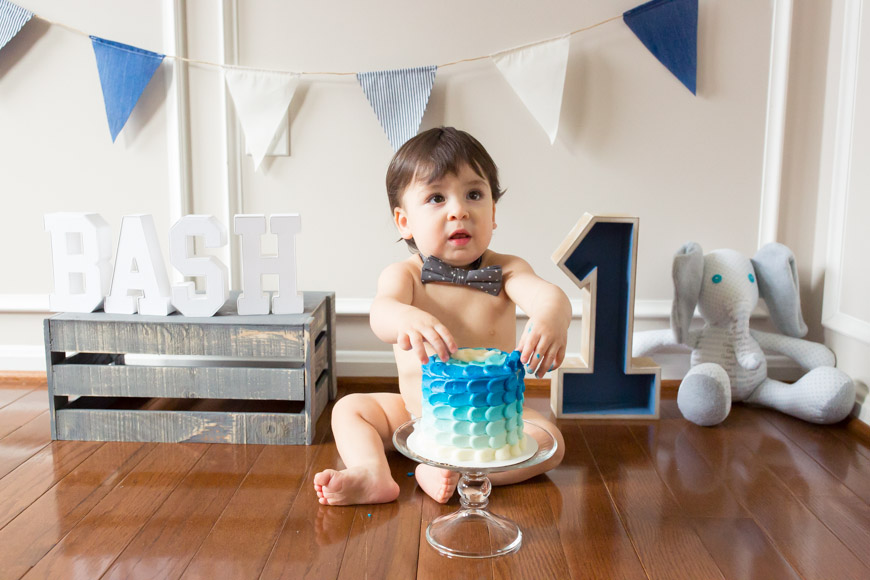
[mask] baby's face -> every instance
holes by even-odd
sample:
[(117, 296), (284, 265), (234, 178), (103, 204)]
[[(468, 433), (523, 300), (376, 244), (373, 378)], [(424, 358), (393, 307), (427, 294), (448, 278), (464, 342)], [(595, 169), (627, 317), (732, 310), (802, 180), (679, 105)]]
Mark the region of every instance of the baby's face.
[(472, 170), (468, 165), (463, 165), (457, 174), (449, 174), (432, 183), (414, 180), (405, 190), (401, 205), (394, 210), (394, 219), (403, 239), (413, 238), (423, 256), (434, 256), (453, 266), (463, 266), (471, 263), (483, 254), (490, 244), (495, 226), (495, 205), (489, 183)]

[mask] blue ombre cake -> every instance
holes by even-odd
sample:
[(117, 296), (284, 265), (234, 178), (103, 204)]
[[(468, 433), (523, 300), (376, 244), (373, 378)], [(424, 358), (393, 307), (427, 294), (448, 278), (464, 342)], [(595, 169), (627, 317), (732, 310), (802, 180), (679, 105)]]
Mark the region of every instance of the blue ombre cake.
[(433, 355), (423, 367), (422, 386), (422, 417), (420, 422), (421, 440), (425, 445), (431, 458), (448, 463), (453, 461), (483, 463), (506, 460), (523, 455), (527, 448), (527, 440), (523, 432), (523, 400), (525, 372), (518, 351), (509, 354), (497, 349), (461, 348), (445, 363)]

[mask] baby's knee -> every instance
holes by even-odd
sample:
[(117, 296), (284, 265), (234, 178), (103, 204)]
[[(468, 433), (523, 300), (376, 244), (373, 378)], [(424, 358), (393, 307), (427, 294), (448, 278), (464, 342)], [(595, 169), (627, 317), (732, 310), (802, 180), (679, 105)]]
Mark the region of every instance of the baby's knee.
[(352, 393), (344, 396), (337, 400), (332, 411), (332, 423), (346, 419), (351, 416), (359, 415), (361, 411), (366, 405), (365, 394), (359, 393)]
[(361, 420), (378, 427), (379, 429), (388, 424), (387, 410), (376, 394), (364, 393), (352, 393), (344, 396), (336, 402), (332, 412), (332, 423), (333, 427), (355, 420)]

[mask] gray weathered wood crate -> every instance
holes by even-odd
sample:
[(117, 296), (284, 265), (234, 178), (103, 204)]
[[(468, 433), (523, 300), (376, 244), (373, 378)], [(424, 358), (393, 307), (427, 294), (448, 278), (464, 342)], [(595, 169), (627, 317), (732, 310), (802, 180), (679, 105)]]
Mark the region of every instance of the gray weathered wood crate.
[(329, 400), (336, 396), (335, 351), (335, 293), (304, 292), (305, 312), (298, 315), (237, 315), (235, 308), (236, 293), (214, 317), (118, 315), (101, 312), (58, 314), (44, 321), (52, 439), (69, 440), (248, 443), (269, 444), (312, 444), (316, 421)]

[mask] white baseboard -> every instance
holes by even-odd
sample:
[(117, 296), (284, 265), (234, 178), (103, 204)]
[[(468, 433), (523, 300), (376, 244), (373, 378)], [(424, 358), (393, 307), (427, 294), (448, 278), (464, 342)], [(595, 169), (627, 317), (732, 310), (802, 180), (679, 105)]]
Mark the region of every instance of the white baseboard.
[[(338, 376), (383, 377), (396, 377), (397, 373), (392, 350), (340, 350), (336, 353)], [(42, 345), (0, 345), (0, 370), (23, 371), (45, 370), (45, 357)], [(0, 313), (24, 313), (49, 315), (47, 294), (14, 295), (0, 293)], [(689, 356), (681, 353), (658, 354), (656, 360), (662, 367), (662, 378), (666, 380), (681, 379), (689, 369)], [(635, 319), (659, 320), (666, 324), (670, 314), (671, 302), (667, 300), (638, 300), (635, 305)], [(357, 299), (351, 298), (345, 299), (337, 298), (336, 304), (340, 333), (343, 319), (369, 315), (372, 300), (363, 298)], [(779, 369), (792, 369), (791, 374), (796, 378), (801, 375), (793, 371), (798, 368), (786, 358), (768, 357), (769, 367), (776, 378), (781, 378)], [(572, 301), (574, 320), (581, 319), (580, 301)], [(767, 318), (767, 309), (760, 305), (753, 314), (754, 318)], [(525, 317), (524, 313), (518, 310), (518, 316)]]
[(21, 313), (44, 314), (51, 314), (49, 307), (49, 294), (0, 294), (0, 313), (13, 313), (17, 314)]
[(46, 367), (45, 354), (44, 346), (39, 345), (0, 345), (0, 371), (45, 371)]
[[(634, 319), (654, 320), (659, 319), (667, 321), (670, 317), (672, 300), (638, 300), (635, 302)], [(368, 316), (371, 308), (372, 299), (366, 298), (336, 298), (336, 312), (338, 316)], [(578, 320), (582, 318), (582, 300), (578, 299), (570, 300), (572, 307), (572, 319)], [(752, 314), (753, 318), (763, 319), (770, 317), (766, 307), (761, 301)], [(523, 318), (528, 317), (521, 309), (517, 308), (517, 316)], [(701, 318), (696, 309), (695, 318)], [(0, 311), (2, 311), (2, 300), (0, 300)]]
[[(393, 351), (337, 351), (336, 357), (338, 376), (373, 376), (396, 377), (397, 373)], [(38, 345), (0, 345), (0, 371), (46, 371), (46, 366), (44, 346)]]
[[(0, 294), (0, 314), (7, 313), (26, 313), (50, 315), (48, 294)], [(635, 319), (658, 319), (669, 320), (671, 305), (671, 300), (636, 300), (634, 314)], [(369, 316), (372, 300), (368, 298), (336, 298), (336, 313), (339, 317), (346, 316)], [(576, 299), (571, 301), (573, 314), (572, 319), (582, 319), (582, 300)], [(760, 302), (753, 314), (753, 318), (765, 318), (769, 316), (766, 308)], [(518, 307), (517, 311), (518, 317), (527, 317)], [(696, 310), (695, 317), (699, 317)]]
[[(397, 371), (393, 351), (364, 351), (340, 350), (336, 352), (337, 372), (338, 377), (397, 377)], [(42, 346), (24, 345), (0, 345), (0, 371), (45, 371), (45, 353)], [(689, 368), (689, 355), (680, 353), (657, 354), (655, 360), (662, 368), (662, 380), (682, 380)], [(769, 355), (767, 361), (770, 376), (782, 380), (796, 380), (804, 373), (793, 361), (781, 355)], [(579, 357), (578, 352), (568, 356)], [(549, 372), (544, 378), (549, 378)]]
[(397, 377), (397, 370), (393, 351), (370, 351), (338, 350), (336, 354), (337, 376), (342, 377)]
[[(337, 357), (338, 377), (345, 377), (393, 377), (398, 376), (393, 353), (389, 351), (337, 351)], [(681, 380), (689, 370), (689, 355), (678, 353), (656, 355), (655, 360), (662, 368), (662, 380)], [(767, 358), (769, 374), (773, 379), (793, 381), (801, 377), (804, 371), (795, 363), (783, 355), (769, 355)], [(579, 358), (579, 353), (569, 353), (569, 357)], [(545, 378), (550, 378), (550, 373), (546, 373)]]

